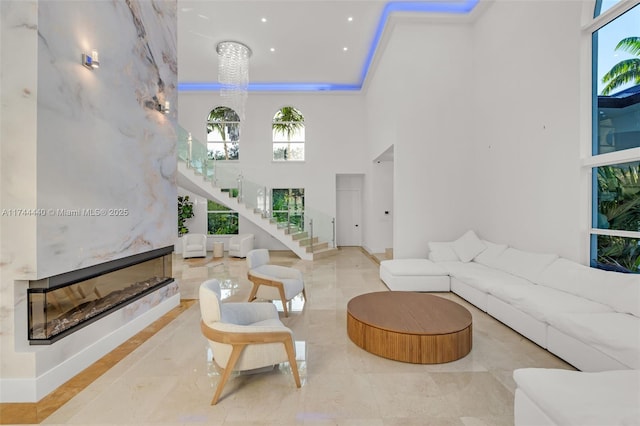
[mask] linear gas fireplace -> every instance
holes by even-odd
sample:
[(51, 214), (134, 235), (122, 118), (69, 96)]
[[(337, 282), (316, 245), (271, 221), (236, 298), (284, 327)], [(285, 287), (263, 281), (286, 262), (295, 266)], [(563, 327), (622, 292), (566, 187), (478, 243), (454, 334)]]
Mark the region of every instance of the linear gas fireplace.
[(173, 246), (162, 248), (36, 281), (30, 281), (28, 291), (28, 302), (29, 316), (28, 320), (29, 340), (31, 345), (45, 345), (50, 344), (105, 316), (173, 282), (172, 273), (172, 256)]

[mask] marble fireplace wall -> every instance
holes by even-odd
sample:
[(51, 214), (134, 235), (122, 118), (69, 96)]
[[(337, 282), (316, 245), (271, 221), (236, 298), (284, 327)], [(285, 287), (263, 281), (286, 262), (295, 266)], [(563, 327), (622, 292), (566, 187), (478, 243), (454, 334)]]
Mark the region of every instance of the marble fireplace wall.
[[(176, 0), (123, 0), (80, 2), (73, 0), (37, 1), (3, 0), (0, 25), (2, 33), (2, 109), (1, 113), (2, 185), (2, 215), (0, 266), (0, 402), (8, 401), (8, 392), (24, 391), (24, 395), (42, 396), (41, 378), (51, 376), (44, 388), (49, 388), (74, 372), (59, 368), (65, 364), (71, 364), (90, 347), (96, 347), (118, 328), (171, 299), (177, 301), (175, 288), (155, 297), (104, 325), (91, 325), (77, 337), (71, 335), (48, 347), (30, 347), (26, 337), (26, 280), (43, 278), (171, 245), (176, 237), (176, 137), (177, 101)], [(91, 70), (81, 64), (81, 53), (91, 53), (93, 48), (99, 51), (100, 68)], [(166, 115), (156, 109), (157, 104), (170, 101), (171, 111)]]
[[(175, 2), (157, 1), (82, 1), (39, 1), (38, 88), (38, 153), (38, 207), (52, 213), (38, 217), (38, 277), (45, 277), (170, 245), (174, 240), (176, 216), (176, 193), (175, 110), (166, 116), (154, 108), (153, 96), (176, 105), (176, 71)], [(100, 68), (91, 71), (80, 64), (81, 52), (91, 53), (92, 48), (99, 50)]]

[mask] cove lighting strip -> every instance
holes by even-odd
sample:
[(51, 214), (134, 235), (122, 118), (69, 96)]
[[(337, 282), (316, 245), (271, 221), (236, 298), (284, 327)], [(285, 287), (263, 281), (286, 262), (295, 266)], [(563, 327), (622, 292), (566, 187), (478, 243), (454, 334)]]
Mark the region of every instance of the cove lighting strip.
[[(469, 14), (475, 7), (480, 0), (445, 1), (435, 2), (410, 2), (406, 1), (388, 2), (384, 8), (376, 29), (373, 39), (363, 66), (359, 82), (354, 84), (312, 83), (249, 83), (248, 91), (253, 92), (312, 92), (335, 91), (359, 91), (364, 83), (385, 27), (390, 15), (395, 12), (432, 13)], [(218, 91), (221, 89), (221, 84), (216, 82), (183, 82), (178, 84), (178, 92)]]

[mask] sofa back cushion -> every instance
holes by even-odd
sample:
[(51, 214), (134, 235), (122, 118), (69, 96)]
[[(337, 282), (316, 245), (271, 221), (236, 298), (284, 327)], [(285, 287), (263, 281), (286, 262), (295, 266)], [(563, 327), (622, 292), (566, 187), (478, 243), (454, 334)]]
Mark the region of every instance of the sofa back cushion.
[(430, 261), (437, 262), (460, 261), (460, 259), (453, 248), (453, 242), (429, 242), (428, 245), (429, 249), (429, 253), (428, 257)]
[(486, 247), (486, 249), (476, 256), (473, 261), (481, 264), (485, 266), (493, 267), (497, 264), (497, 260), (499, 257), (508, 247), (506, 244), (497, 244), (486, 240), (482, 240)]
[(473, 230), (469, 230), (463, 235), (452, 243), (453, 248), (456, 253), (462, 262), (468, 262), (472, 260), (486, 249), (486, 245), (479, 239)]
[(509, 247), (498, 256), (493, 267), (523, 278), (535, 283), (542, 272), (545, 268), (559, 257), (554, 254), (547, 254), (528, 252)]
[(609, 306), (617, 312), (630, 314), (640, 317), (640, 276), (636, 274), (627, 274), (597, 269), (574, 262), (567, 259), (559, 258), (547, 267), (540, 275), (538, 279), (538, 284), (557, 289), (601, 303)]

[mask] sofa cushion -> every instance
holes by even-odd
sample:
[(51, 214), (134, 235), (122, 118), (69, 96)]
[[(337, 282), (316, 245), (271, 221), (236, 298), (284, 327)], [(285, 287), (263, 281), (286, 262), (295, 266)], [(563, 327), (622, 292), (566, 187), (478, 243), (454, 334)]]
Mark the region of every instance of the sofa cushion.
[(479, 239), (473, 230), (470, 230), (453, 242), (453, 248), (456, 253), (462, 262), (468, 262), (470, 261), (479, 254), (486, 249), (486, 245)]
[(519, 388), (558, 425), (594, 426), (613, 425), (630, 425), (637, 424), (640, 417), (640, 371), (629, 370), (598, 372), (592, 373), (555, 369), (528, 368), (515, 370), (513, 376)]
[(505, 271), (533, 282), (537, 282), (537, 279), (545, 268), (559, 257), (554, 254), (545, 254), (522, 251), (508, 246), (498, 257), (493, 267)]
[(456, 261), (460, 260), (458, 256), (454, 250), (451, 242), (428, 242), (429, 252), (428, 258), (433, 262)]
[(548, 323), (550, 318), (555, 314), (568, 312), (585, 313), (612, 312), (611, 308), (605, 305), (564, 292), (546, 287), (533, 284), (510, 286), (503, 286), (492, 289), (491, 294), (508, 304), (540, 321)]
[(482, 240), (486, 247), (486, 249), (476, 256), (473, 261), (482, 264), (486, 266), (493, 267), (496, 263), (497, 259), (503, 251), (509, 247), (505, 244), (497, 244), (486, 240)]
[(541, 274), (538, 279), (538, 283), (545, 286), (562, 290), (609, 306), (618, 312), (627, 313), (640, 317), (640, 279), (639, 275), (600, 270), (565, 259), (559, 258), (548, 266)]
[(450, 275), (455, 277), (466, 284), (483, 292), (487, 293), (491, 293), (498, 287), (513, 285), (530, 285), (530, 282), (522, 278), (491, 268), (472, 262), (467, 263), (457, 262), (444, 262), (439, 264), (445, 268)]
[(616, 312), (600, 313), (565, 313), (554, 314), (549, 317), (549, 325), (564, 333), (573, 337), (588, 345), (597, 349), (614, 359), (634, 369), (640, 369), (640, 318), (631, 315)]
[(391, 260), (385, 260), (380, 263), (381, 268), (385, 268), (391, 275), (398, 276), (424, 276), (435, 275), (440, 276), (448, 274), (446, 269), (439, 265), (427, 259), (395, 259)]

